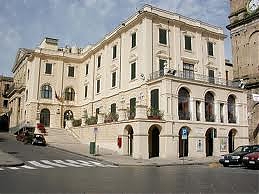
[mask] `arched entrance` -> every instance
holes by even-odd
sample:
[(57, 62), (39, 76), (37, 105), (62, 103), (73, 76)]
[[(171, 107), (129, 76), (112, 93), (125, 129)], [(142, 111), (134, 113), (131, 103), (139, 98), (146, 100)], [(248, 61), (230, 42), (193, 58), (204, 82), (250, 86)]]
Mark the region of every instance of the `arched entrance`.
[(73, 119), (73, 112), (70, 110), (66, 110), (64, 113), (63, 127), (65, 128), (66, 124), (66, 120), (69, 120)]
[(49, 127), (50, 125), (50, 113), (49, 109), (42, 109), (40, 113), (40, 123), (42, 123), (45, 127)]
[(7, 132), (9, 129), (9, 116), (8, 118), (7, 114), (3, 114), (5, 115), (0, 116), (0, 124), (1, 128), (0, 126), (0, 133), (2, 131)]
[[(179, 131), (179, 157), (188, 156), (188, 140), (190, 129), (187, 127), (182, 127)], [(187, 139), (182, 139), (182, 130), (183, 130), (186, 129), (187, 131)]]
[[(134, 155), (133, 154), (133, 134), (134, 134), (132, 126), (128, 125), (125, 128), (125, 129), (124, 133), (126, 138), (127, 138), (127, 140), (125, 139), (127, 142), (126, 146), (125, 144), (124, 144), (126, 147), (126, 149), (124, 149), (125, 151), (124, 153), (130, 156)], [(128, 153), (125, 153), (126, 152)]]
[(234, 149), (235, 143), (235, 136), (237, 132), (235, 129), (231, 129), (229, 132), (228, 137), (228, 147), (229, 153), (232, 153)]
[(213, 128), (209, 128), (206, 132), (205, 136), (206, 142), (206, 156), (212, 156), (213, 154), (213, 144), (214, 136), (216, 131), (217, 130)]
[(154, 157), (159, 157), (159, 137), (160, 131), (157, 126), (153, 126), (149, 129), (148, 136), (149, 152), (149, 158)]

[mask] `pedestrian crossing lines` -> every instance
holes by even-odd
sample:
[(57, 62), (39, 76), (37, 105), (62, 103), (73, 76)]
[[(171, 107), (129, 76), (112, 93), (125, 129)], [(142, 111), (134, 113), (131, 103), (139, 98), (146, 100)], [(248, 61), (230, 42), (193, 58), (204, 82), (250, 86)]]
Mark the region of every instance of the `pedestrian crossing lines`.
[(43, 169), (64, 168), (69, 167), (81, 168), (86, 167), (101, 167), (105, 168), (109, 167), (112, 168), (117, 167), (117, 166), (109, 164), (103, 164), (99, 162), (95, 161), (90, 161), (92, 160), (87, 161), (81, 160), (74, 160), (69, 159), (65, 160), (49, 160), (31, 161), (27, 161), (26, 160), (25, 165), (14, 167), (2, 167), (1, 166), (0, 171), (9, 170), (17, 170), (26, 169), (30, 170)]

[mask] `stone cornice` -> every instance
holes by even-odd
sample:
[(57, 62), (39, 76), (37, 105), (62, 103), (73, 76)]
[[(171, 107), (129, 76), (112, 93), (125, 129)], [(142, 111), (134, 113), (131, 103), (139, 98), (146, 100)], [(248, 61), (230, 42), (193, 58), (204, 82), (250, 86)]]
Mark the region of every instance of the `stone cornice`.
[(238, 20), (233, 23), (226, 26), (227, 29), (230, 30), (231, 30), (239, 26), (249, 23), (254, 20), (258, 18), (259, 18), (259, 12), (254, 13), (256, 14), (252, 14), (248, 16), (241, 20)]

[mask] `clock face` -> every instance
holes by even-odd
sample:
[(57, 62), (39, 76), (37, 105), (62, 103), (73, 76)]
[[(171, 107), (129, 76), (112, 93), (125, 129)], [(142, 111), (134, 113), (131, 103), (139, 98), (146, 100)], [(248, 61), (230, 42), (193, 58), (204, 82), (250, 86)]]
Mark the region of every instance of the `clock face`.
[(247, 5), (247, 8), (249, 12), (253, 12), (257, 10), (259, 7), (259, 0), (250, 0)]

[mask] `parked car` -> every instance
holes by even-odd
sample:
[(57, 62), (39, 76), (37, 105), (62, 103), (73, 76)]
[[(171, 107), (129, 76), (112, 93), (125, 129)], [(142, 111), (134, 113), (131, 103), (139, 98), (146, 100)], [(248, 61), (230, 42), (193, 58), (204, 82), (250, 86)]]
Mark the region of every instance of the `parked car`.
[(224, 155), (222, 155), (219, 161), (224, 167), (226, 167), (230, 165), (242, 165), (243, 163), (243, 157), (247, 154), (253, 152), (259, 148), (259, 145), (242, 145), (244, 146), (240, 146), (237, 148), (231, 153)]
[(46, 141), (43, 135), (41, 134), (34, 134), (33, 138), (32, 139), (32, 145), (39, 145), (46, 146)]
[(243, 157), (243, 162), (244, 166), (248, 167), (249, 168), (259, 168), (259, 148), (255, 150), (255, 152), (247, 154)]

